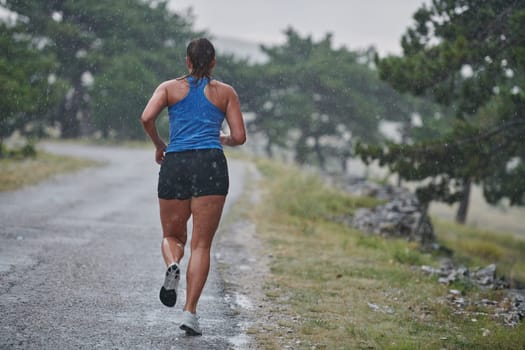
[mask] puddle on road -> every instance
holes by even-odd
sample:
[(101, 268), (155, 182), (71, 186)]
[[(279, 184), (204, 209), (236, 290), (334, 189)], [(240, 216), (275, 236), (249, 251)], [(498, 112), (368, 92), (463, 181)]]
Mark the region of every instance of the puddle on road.
[(230, 308), (234, 309), (238, 307), (239, 307), (246, 310), (253, 310), (254, 308), (252, 301), (245, 295), (237, 292), (234, 292), (232, 296), (231, 294), (226, 294), (224, 298), (226, 302), (230, 305)]
[(241, 307), (248, 310), (252, 310), (253, 308), (253, 304), (250, 299), (246, 296), (242, 294), (238, 293), (235, 293), (235, 303)]
[(246, 349), (246, 348), (250, 343), (250, 339), (246, 334), (242, 333), (228, 339), (228, 340), (233, 346), (233, 348), (237, 350)]
[[(251, 338), (246, 334), (248, 329), (252, 323), (246, 320), (238, 323), (237, 326), (240, 332), (234, 336), (228, 338), (229, 343), (233, 346), (233, 349), (238, 350), (250, 349), (251, 342)], [(236, 292), (232, 294), (226, 294), (225, 299), (232, 309), (240, 308), (249, 311), (254, 309), (253, 303), (246, 295)]]

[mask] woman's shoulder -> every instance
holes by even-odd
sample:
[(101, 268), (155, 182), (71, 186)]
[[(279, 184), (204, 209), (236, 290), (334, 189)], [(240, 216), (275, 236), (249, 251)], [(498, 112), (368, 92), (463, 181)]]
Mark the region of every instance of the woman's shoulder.
[(165, 81), (160, 84), (158, 88), (162, 88), (166, 92), (168, 103), (168, 105), (172, 105), (184, 98), (187, 94), (189, 90), (189, 86), (185, 77), (180, 77), (182, 78), (177, 78)]
[(186, 86), (188, 85), (188, 84), (185, 76), (181, 76), (183, 77), (180, 77), (164, 81), (159, 85), (166, 87)]
[(209, 82), (211, 87), (219, 89), (222, 93), (228, 94), (235, 93), (235, 92), (234, 88), (230, 85), (221, 81), (214, 79)]

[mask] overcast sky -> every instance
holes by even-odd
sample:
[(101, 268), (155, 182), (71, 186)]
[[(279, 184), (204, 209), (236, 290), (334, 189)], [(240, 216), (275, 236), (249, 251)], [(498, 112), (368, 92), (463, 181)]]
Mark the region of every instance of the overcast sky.
[(320, 39), (328, 32), (333, 33), (333, 41), (336, 47), (343, 45), (351, 49), (363, 48), (373, 44), (383, 56), (386, 53), (400, 53), (400, 39), (406, 28), (412, 24), (412, 15), (424, 2), (429, 4), (430, 0), (273, 0), (172, 0), (172, 9), (181, 12), (192, 6), (195, 17), (195, 29), (205, 29), (215, 36), (241, 39), (266, 44), (275, 44), (282, 43), (284, 39), (283, 30), (292, 25), (301, 35), (311, 35), (316, 39)]

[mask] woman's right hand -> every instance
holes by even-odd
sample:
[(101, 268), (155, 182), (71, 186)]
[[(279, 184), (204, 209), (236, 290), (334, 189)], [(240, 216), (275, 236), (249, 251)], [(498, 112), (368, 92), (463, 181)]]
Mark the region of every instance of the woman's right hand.
[(158, 164), (162, 164), (163, 161), (165, 156), (165, 152), (166, 146), (164, 142), (163, 141), (162, 145), (158, 145), (161, 147), (156, 147), (155, 152), (155, 160)]

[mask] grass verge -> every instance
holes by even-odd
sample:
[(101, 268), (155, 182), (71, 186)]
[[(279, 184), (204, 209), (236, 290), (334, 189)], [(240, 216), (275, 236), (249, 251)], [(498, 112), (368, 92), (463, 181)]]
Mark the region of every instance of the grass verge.
[(515, 281), (525, 282), (525, 239), (520, 239), (515, 235), (484, 230), (463, 225), (458, 225), (454, 223), (434, 219), (433, 221), (439, 242), (445, 246), (453, 248), (456, 260), (468, 265), (481, 266), (485, 266), (491, 263), (497, 263), (497, 275), (505, 276), (510, 279), (511, 285)]
[[(348, 214), (356, 208), (375, 205), (375, 201), (368, 198), (353, 198), (323, 185), (319, 179), (294, 169), (266, 161), (259, 161), (258, 166), (264, 177), (262, 187), (266, 190), (257, 207), (245, 207), (243, 214), (257, 224), (257, 232), (271, 250), (271, 273), (265, 280), (266, 312), (272, 319), (271, 326), (252, 327), (248, 332), (255, 337), (261, 349), (280, 349), (288, 347), (299, 349), (522, 349), (525, 345), (525, 322), (515, 328), (508, 328), (474, 307), (461, 314), (445, 299), (450, 287), (439, 284), (435, 278), (423, 275), (417, 265), (437, 265), (437, 257), (420, 252), (416, 246), (403, 240), (385, 239), (363, 234), (333, 219), (342, 214)], [(514, 243), (508, 237), (494, 243), (500, 248), (491, 249), (478, 247), (473, 250), (461, 249), (460, 258), (476, 262), (488, 257), (470, 257), (474, 252), (485, 251), (498, 264)], [(452, 247), (462, 234), (441, 223), (437, 228), (438, 233), (448, 230), (443, 240)], [(464, 291), (466, 297), (478, 295), (494, 299), (502, 296), (497, 291), (486, 292), (470, 288)], [(512, 254), (523, 263), (523, 254), (515, 250)], [(489, 233), (483, 233), (481, 241), (495, 238)], [(476, 230), (470, 230), (471, 241), (477, 240)], [(512, 267), (522, 266), (518, 261)]]
[(60, 156), (43, 152), (38, 152), (36, 158), (27, 158), (22, 160), (4, 159), (0, 159), (0, 192), (16, 190), (26, 186), (35, 184), (54, 175), (73, 171), (98, 164), (97, 162), (91, 160)]

